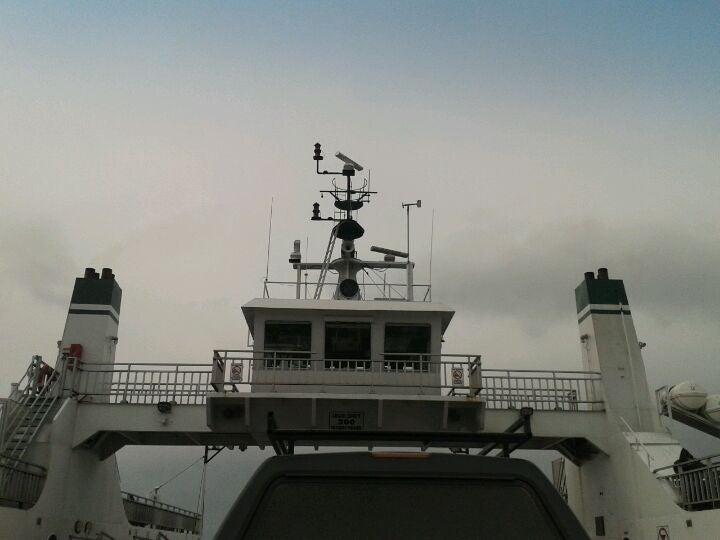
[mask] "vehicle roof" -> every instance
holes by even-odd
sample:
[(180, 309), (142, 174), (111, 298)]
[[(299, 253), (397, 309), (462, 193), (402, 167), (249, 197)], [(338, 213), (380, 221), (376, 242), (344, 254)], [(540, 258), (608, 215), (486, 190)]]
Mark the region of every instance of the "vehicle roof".
[[(523, 482), (533, 490), (564, 539), (583, 539), (588, 537), (578, 520), (543, 473), (533, 464), (525, 460), (493, 457), (433, 453), (425, 454), (409, 453), (406, 458), (396, 458), (397, 453), (348, 452), (275, 456), (266, 460), (251, 478), (222, 523), (216, 539), (223, 540), (242, 538), (269, 487), (280, 478), (307, 478), (311, 479), (330, 478), (366, 477), (373, 480), (399, 478), (411, 479), (468, 480), (494, 480), (510, 482), (517, 481)], [(518, 519), (522, 519), (522, 509), (518, 508)]]

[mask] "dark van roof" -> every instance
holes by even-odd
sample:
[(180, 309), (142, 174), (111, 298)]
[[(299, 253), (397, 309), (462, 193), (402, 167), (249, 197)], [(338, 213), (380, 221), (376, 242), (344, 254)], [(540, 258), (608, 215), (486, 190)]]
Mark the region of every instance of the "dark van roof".
[(347, 539), (390, 538), (478, 538), (498, 540), (531, 538), (535, 540), (588, 538), (579, 522), (554, 488), (538, 468), (525, 460), (444, 454), (368, 453), (364, 452), (279, 456), (268, 458), (253, 476), (227, 515), (217, 535), (216, 540), (275, 538), (309, 539), (340, 538)]

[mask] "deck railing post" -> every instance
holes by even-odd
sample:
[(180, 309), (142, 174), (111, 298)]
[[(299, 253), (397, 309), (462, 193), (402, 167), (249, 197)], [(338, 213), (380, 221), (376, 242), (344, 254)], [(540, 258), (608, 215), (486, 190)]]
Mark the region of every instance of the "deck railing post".
[[(127, 402), (127, 394), (129, 386), (130, 380), (130, 375), (131, 367), (129, 363), (126, 370), (125, 380), (123, 385), (122, 400), (123, 402)], [(120, 378), (122, 382), (122, 375), (120, 375)]]
[(506, 371), (507, 389), (507, 395), (508, 409), (512, 409), (514, 408), (512, 398), (512, 394), (510, 370)]
[(72, 361), (73, 367), (70, 374), (69, 392), (70, 396), (78, 393), (76, 388), (80, 383), (80, 378), (83, 376), (79, 373), (82, 369), (82, 362), (76, 359)]

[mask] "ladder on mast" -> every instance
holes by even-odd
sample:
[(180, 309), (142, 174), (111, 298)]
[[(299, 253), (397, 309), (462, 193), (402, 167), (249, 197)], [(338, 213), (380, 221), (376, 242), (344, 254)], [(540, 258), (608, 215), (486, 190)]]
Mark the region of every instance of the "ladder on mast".
[(333, 227), (323, 261), (315, 291), (313, 297), (315, 299), (319, 299), (321, 295), (325, 280), (329, 269), (329, 265), (331, 261), (335, 243), (337, 238), (336, 235), (336, 227)]

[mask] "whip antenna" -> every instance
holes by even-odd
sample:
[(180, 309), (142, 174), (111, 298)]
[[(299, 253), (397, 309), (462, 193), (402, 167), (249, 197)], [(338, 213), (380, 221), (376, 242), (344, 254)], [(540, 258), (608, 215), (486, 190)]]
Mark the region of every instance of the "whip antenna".
[(269, 261), (270, 257), (271, 237), (272, 227), (273, 209), (274, 197), (271, 197), (268, 236), (267, 245), (266, 271), (264, 282), (264, 292), (263, 290), (264, 297), (267, 297), (267, 285), (269, 274)]

